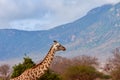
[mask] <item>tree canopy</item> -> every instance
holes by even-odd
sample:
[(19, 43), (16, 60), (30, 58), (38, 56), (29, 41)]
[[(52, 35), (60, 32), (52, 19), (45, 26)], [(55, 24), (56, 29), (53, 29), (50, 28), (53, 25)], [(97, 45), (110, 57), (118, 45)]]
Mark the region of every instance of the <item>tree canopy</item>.
[(77, 66), (72, 66), (67, 69), (63, 77), (64, 77), (64, 80), (93, 80), (98, 77), (99, 74), (98, 73), (94, 67), (85, 65), (75, 65)]

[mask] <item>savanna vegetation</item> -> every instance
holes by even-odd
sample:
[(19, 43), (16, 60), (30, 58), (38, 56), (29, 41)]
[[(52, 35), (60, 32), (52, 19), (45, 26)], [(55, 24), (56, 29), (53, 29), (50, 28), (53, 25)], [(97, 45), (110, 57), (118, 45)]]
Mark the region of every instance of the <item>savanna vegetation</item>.
[(9, 80), (10, 74), (10, 66), (8, 64), (4, 64), (0, 66), (0, 80)]
[(120, 51), (117, 47), (113, 52), (113, 57), (109, 58), (107, 64), (106, 62), (106, 67), (105, 68), (107, 72), (111, 75), (112, 79), (113, 80), (120, 80)]
[[(53, 61), (51, 65), (49, 70), (40, 78), (37, 80), (120, 80), (120, 53), (119, 49), (115, 49), (113, 52), (113, 57), (110, 57), (106, 63), (105, 67), (103, 68), (104, 72), (108, 73), (106, 74), (98, 71), (99, 65), (101, 63), (99, 63), (97, 58), (89, 56), (84, 55), (80, 56), (70, 59), (59, 56), (56, 56)], [(33, 62), (31, 58), (26, 56), (26, 57), (23, 58), (23, 62), (15, 65), (12, 68), (12, 72), (11, 74), (11, 69), (9, 65), (5, 64), (0, 66), (0, 80), (9, 80), (11, 76), (11, 78), (13, 78), (20, 75), (23, 72), (27, 69), (28, 69), (36, 65), (34, 61)]]

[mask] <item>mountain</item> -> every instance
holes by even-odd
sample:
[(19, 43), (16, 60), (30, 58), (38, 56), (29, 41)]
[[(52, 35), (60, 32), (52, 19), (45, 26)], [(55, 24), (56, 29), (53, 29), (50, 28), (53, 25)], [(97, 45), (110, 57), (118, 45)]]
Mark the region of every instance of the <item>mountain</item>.
[(39, 57), (45, 55), (49, 49), (49, 48), (51, 45), (53, 40), (57, 40), (63, 44), (67, 47), (67, 50), (65, 54), (60, 54), (58, 55), (70, 57), (81, 55), (83, 54), (95, 56), (101, 59), (105, 59), (112, 55), (111, 54), (112, 50), (120, 46), (120, 3), (117, 4), (113, 5), (104, 5), (100, 7), (95, 8), (91, 10), (83, 17), (73, 22), (66, 24), (58, 26), (49, 30), (33, 31), (26, 31), (11, 29), (1, 29), (0, 32), (0, 60), (8, 60), (10, 59), (23, 57), (26, 54), (31, 55), (37, 57)]

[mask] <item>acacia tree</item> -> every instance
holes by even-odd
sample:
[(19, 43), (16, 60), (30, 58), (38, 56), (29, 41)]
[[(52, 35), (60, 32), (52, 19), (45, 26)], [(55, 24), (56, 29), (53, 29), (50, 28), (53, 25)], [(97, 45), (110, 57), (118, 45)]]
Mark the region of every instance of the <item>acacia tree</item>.
[(98, 64), (98, 59), (94, 57), (83, 55), (81, 56), (75, 57), (71, 59), (59, 56), (56, 56), (53, 61), (51, 67), (52, 70), (60, 74), (63, 74), (66, 69), (71, 66), (78, 65), (82, 65), (93, 66), (95, 66), (93, 67), (98, 66), (99, 62)]
[(83, 56), (79, 56), (72, 59), (72, 63), (75, 65), (83, 65), (94, 66), (98, 66), (99, 64), (98, 59), (95, 57), (88, 56), (86, 55), (81, 55)]
[[(99, 72), (95, 69), (96, 65), (97, 67), (99, 63), (98, 64), (98, 59), (94, 57), (83, 55), (81, 56), (79, 56), (72, 59), (66, 60), (69, 62), (67, 67), (64, 72), (63, 77), (64, 80), (93, 80), (97, 78), (97, 77), (101, 78), (103, 75), (103, 74)], [(65, 66), (67, 65), (63, 65), (61, 66)]]
[(85, 65), (75, 65), (77, 66), (72, 66), (68, 68), (63, 76), (63, 79), (66, 80), (93, 80), (97, 78), (98, 76), (99, 78), (100, 73), (96, 71), (96, 69), (94, 67)]
[(0, 75), (2, 75), (3, 80), (8, 80), (9, 79), (10, 71), (10, 66), (8, 64), (4, 64), (0, 66)]
[(116, 48), (113, 52), (113, 57), (109, 58), (108, 63), (107, 62), (106, 66), (107, 64), (106, 69), (109, 73), (110, 71), (111, 77), (112, 75), (113, 80), (119, 80), (120, 78), (120, 52), (119, 48)]
[(63, 74), (64, 70), (66, 70), (70, 65), (71, 67), (71, 60), (64, 57), (58, 56), (56, 56), (53, 61), (51, 67), (50, 65), (50, 69), (59, 74)]
[(11, 78), (17, 77), (18, 76), (24, 72), (25, 70), (30, 68), (34, 66), (35, 64), (32, 60), (32, 59), (28, 57), (24, 57), (23, 59), (24, 59), (23, 63), (19, 63), (18, 65), (13, 66), (13, 72), (11, 76)]

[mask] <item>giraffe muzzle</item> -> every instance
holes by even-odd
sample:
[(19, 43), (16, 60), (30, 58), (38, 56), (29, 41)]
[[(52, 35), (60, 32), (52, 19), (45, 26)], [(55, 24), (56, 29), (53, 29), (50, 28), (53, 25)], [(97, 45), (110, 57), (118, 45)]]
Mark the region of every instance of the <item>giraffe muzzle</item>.
[(67, 48), (63, 47), (63, 51), (66, 51), (66, 49)]

